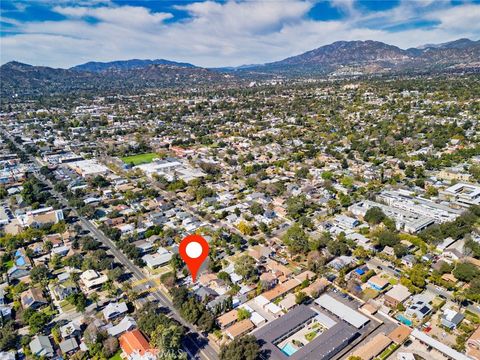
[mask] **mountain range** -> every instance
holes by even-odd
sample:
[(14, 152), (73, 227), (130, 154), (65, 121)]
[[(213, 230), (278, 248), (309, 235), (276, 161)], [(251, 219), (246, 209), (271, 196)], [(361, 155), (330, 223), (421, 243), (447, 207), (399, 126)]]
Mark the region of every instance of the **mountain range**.
[(249, 67), (247, 70), (251, 72), (263, 72), (286, 75), (284, 76), (299, 75), (309, 76), (316, 74), (335, 74), (339, 75), (358, 74), (393, 73), (416, 72), (429, 72), (451, 70), (457, 68), (473, 67), (480, 68), (480, 41), (472, 41), (468, 39), (460, 39), (455, 41), (442, 44), (425, 46), (421, 48), (412, 48), (404, 50), (395, 46), (376, 41), (339, 41), (283, 60), (262, 65)]
[(431, 44), (416, 48), (404, 49), (377, 41), (340, 41), (279, 61), (258, 65), (246, 65), (238, 67), (207, 69), (187, 63), (176, 62), (163, 59), (149, 60), (127, 60), (108, 62), (90, 62), (67, 69), (56, 69), (48, 67), (28, 65), (13, 61), (0, 66), (1, 89), (0, 96), (62, 94), (71, 92), (128, 91), (153, 88), (188, 87), (233, 84), (266, 77), (314, 77), (382, 74), (431, 73), (439, 73), (457, 71), (480, 71), (480, 40), (459, 39), (455, 41), (439, 44)]

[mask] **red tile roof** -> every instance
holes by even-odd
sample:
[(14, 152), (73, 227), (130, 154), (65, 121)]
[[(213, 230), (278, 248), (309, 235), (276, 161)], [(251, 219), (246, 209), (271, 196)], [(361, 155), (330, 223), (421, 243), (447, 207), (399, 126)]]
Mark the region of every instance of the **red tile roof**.
[(147, 340), (141, 332), (137, 329), (124, 333), (119, 339), (119, 343), (121, 348), (128, 356), (134, 352), (138, 352), (140, 355), (144, 355), (145, 353), (150, 351), (150, 345)]

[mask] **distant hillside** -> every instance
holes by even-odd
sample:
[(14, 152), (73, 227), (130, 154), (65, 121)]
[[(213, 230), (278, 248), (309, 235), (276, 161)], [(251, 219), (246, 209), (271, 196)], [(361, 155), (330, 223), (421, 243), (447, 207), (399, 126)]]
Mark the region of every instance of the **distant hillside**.
[(146, 89), (172, 87), (176, 88), (232, 84), (237, 84), (252, 80), (261, 80), (279, 76), (290, 78), (384, 74), (422, 74), (473, 71), (480, 72), (480, 42), (467, 39), (460, 39), (448, 43), (428, 45), (418, 48), (403, 49), (377, 41), (339, 41), (283, 60), (262, 65), (247, 65), (235, 68), (206, 69), (185, 63), (178, 63), (166, 60), (129, 60), (104, 63), (92, 62), (76, 66), (70, 69), (56, 69), (40, 66), (33, 66), (16, 62), (7, 63), (0, 67), (1, 95), (8, 97), (15, 95), (29, 96), (75, 92), (96, 93), (108, 91), (115, 92), (128, 92)]
[(472, 41), (465, 38), (452, 42), (436, 45), (428, 45), (423, 48), (413, 48), (405, 50), (377, 41), (339, 41), (283, 60), (245, 69), (247, 71), (278, 74), (288, 76), (330, 74), (361, 74), (440, 71), (455, 68), (480, 68), (480, 41)]
[(152, 65), (166, 65), (182, 67), (194, 68), (195, 66), (189, 63), (181, 63), (163, 59), (146, 60), (134, 59), (129, 60), (123, 60), (108, 62), (89, 62), (79, 65), (72, 67), (71, 70), (83, 71), (98, 72), (114, 69), (121, 70), (129, 70), (133, 69), (142, 68)]
[(57, 69), (40, 66), (35, 66), (14, 62), (10, 62), (0, 66), (0, 76), (2, 80), (0, 86), (0, 93), (2, 97), (10, 97), (15, 95), (24, 96), (32, 96), (69, 93), (76, 92), (88, 93), (111, 92), (130, 92), (145, 89), (177, 87), (178, 88), (232, 83), (236, 80), (234, 76), (209, 70), (204, 68), (164, 65), (148, 65), (140, 68), (124, 69), (110, 68), (104, 71), (96, 72), (65, 69)]

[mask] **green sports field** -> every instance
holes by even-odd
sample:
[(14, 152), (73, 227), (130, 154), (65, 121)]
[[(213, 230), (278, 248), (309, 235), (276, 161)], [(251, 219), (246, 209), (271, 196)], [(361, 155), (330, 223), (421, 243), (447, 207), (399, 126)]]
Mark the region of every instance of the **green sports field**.
[(143, 154), (139, 154), (130, 156), (122, 157), (121, 160), (126, 164), (132, 164), (132, 162), (135, 166), (137, 165), (144, 164), (152, 162), (153, 159), (158, 157), (160, 156), (156, 153), (147, 153)]

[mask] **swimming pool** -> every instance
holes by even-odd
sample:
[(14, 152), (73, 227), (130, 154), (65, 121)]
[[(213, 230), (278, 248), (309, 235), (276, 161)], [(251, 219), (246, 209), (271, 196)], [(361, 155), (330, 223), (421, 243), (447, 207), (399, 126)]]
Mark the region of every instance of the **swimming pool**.
[(298, 349), (294, 347), (291, 343), (287, 343), (282, 349), (281, 347), (281, 351), (287, 355), (288, 356), (290, 356), (294, 354)]
[(25, 259), (22, 257), (18, 257), (15, 262), (17, 266), (24, 266), (26, 263)]
[(412, 326), (412, 321), (401, 314), (400, 314), (396, 316), (396, 319), (400, 321), (402, 323), (408, 326)]

